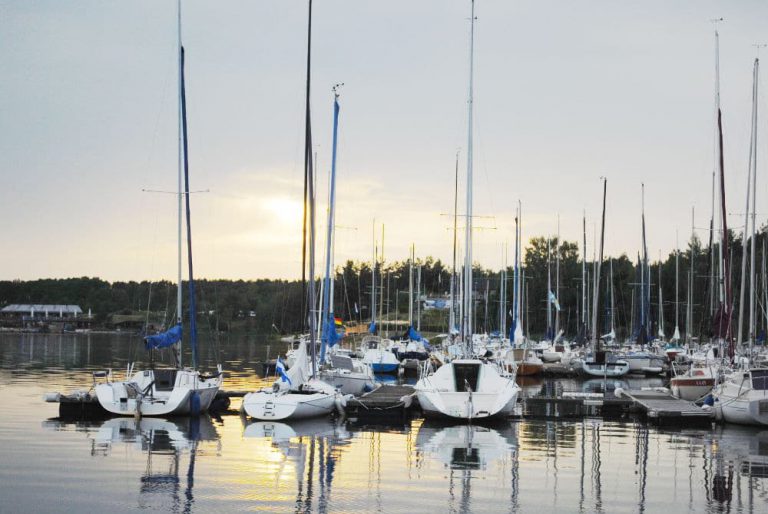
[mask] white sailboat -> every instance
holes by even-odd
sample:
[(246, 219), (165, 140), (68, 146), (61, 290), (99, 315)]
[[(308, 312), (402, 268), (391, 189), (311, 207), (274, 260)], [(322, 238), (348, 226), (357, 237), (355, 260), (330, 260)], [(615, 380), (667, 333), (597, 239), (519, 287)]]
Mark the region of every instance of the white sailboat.
[[(169, 369), (158, 369), (154, 367), (154, 353), (152, 353), (153, 363), (151, 369), (136, 372), (130, 363), (124, 381), (114, 381), (111, 370), (93, 375), (102, 381), (95, 385), (95, 394), (101, 406), (111, 414), (126, 416), (156, 416), (195, 415), (206, 411), (213, 401), (223, 380), (220, 364), (217, 373), (210, 376), (203, 375), (197, 369), (197, 339), (195, 297), (192, 261), (189, 178), (188, 171), (186, 108), (184, 74), (184, 50), (181, 44), (181, 0), (178, 1), (178, 65), (179, 101), (178, 244), (177, 324), (166, 332), (145, 338), (147, 349), (151, 352), (159, 348), (168, 347), (173, 348), (177, 366)], [(192, 367), (183, 367), (182, 362), (182, 227), (183, 223), (182, 212), (186, 203), (186, 219), (190, 306), (190, 343), (192, 350)]]
[[(759, 425), (768, 425), (768, 368), (751, 366), (751, 344), (755, 337), (756, 329), (755, 306), (755, 239), (756, 233), (755, 220), (757, 141), (757, 121), (759, 62), (756, 57), (753, 70), (752, 119), (747, 196), (747, 214), (752, 213), (752, 245), (750, 284), (749, 352), (746, 359), (736, 360), (732, 344), (732, 335), (730, 331), (730, 284), (727, 279), (720, 297), (726, 299), (718, 311), (721, 319), (726, 318), (728, 324), (724, 335), (726, 340), (731, 343), (730, 356), (737, 368), (725, 377), (724, 381), (715, 388), (715, 412), (718, 417), (732, 423)], [(727, 259), (727, 230), (725, 224), (725, 202), (722, 145), (722, 127), (718, 91), (717, 100), (720, 178), (720, 188), (723, 230), (723, 256)], [(723, 267), (728, 270), (727, 260)], [(750, 191), (753, 195), (750, 206)]]
[(509, 416), (513, 412), (519, 391), (513, 375), (505, 374), (499, 365), (485, 362), (472, 356), (473, 337), (472, 324), (473, 317), (472, 242), (473, 185), (472, 176), (473, 152), (472, 128), (473, 122), (473, 64), (474, 42), (474, 0), (471, 2), (470, 57), (468, 115), (467, 175), (464, 278), (463, 285), (461, 336), (463, 347), (463, 358), (455, 359), (421, 378), (414, 387), (421, 407), (426, 417), (441, 417), (460, 420), (475, 420)]
[[(247, 415), (260, 420), (276, 420), (299, 419), (327, 415), (331, 413), (340, 396), (333, 386), (317, 378), (317, 364), (316, 351), (314, 343), (317, 339), (316, 317), (309, 306), (309, 336), (302, 339), (298, 349), (294, 355), (294, 363), (286, 373), (279, 362), (277, 368), (280, 378), (270, 388), (248, 393), (243, 398), (242, 407)], [(310, 72), (312, 1), (309, 0), (305, 122), (306, 123), (304, 156), (305, 162), (304, 230), (303, 255), (308, 256), (308, 262), (302, 262), (302, 273), (307, 272), (307, 305), (314, 306), (315, 296), (314, 264), (315, 258), (315, 227), (314, 182), (310, 112)]]

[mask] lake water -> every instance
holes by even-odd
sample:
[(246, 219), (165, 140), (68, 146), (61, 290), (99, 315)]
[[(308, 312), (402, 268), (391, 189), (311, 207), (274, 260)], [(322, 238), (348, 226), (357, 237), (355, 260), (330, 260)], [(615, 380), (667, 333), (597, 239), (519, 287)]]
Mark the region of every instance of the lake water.
[[(521, 420), (489, 427), (436, 425), (417, 418), (404, 425), (368, 427), (322, 420), (291, 424), (250, 422), (237, 415), (170, 420), (129, 418), (90, 422), (58, 421), (58, 405), (42, 402), (43, 392), (88, 389), (94, 369), (123, 368), (129, 355), (137, 352), (138, 339), (114, 335), (44, 335), (0, 333), (0, 388), (5, 406), (0, 423), (0, 512), (133, 512), (147, 509), (174, 512), (486, 512), (768, 512), (768, 431), (755, 428), (720, 426), (712, 430), (663, 431), (636, 420), (606, 421), (595, 418), (573, 421)], [(224, 389), (252, 389), (265, 383), (254, 375), (253, 361), (265, 357), (262, 343), (242, 337), (222, 345), (222, 358), (228, 373)], [(526, 385), (526, 394), (533, 394), (552, 382)], [(567, 389), (584, 387), (579, 381), (558, 383)]]

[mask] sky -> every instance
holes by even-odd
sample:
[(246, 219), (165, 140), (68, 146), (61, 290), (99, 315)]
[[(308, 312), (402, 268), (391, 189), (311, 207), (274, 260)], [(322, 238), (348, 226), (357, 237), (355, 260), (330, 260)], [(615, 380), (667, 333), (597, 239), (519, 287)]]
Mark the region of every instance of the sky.
[[(601, 176), (608, 179), (605, 255), (635, 254), (640, 249), (641, 186), (644, 182), (649, 253), (665, 256), (690, 238), (692, 207), (697, 229), (709, 226), (714, 149), (714, 18), (719, 18), (722, 109), (729, 225), (739, 229), (744, 211), (755, 43), (768, 43), (767, 1), (659, 1), (478, 0), (476, 4), (474, 162), (474, 260), (486, 268), (500, 269), (505, 244), (513, 251), (515, 205), (522, 202), (523, 236), (556, 235), (558, 215), (562, 239), (581, 240), (582, 213), (586, 213), (590, 254), (601, 212)], [(176, 0), (112, 1), (0, 0), (0, 280), (94, 275), (110, 281), (173, 278), (176, 274), (176, 196), (161, 192), (177, 189)], [(318, 257), (323, 259), (334, 84), (343, 82), (338, 146), (335, 261), (371, 259), (374, 235), (389, 261), (406, 259), (413, 243), (417, 257), (451, 259), (455, 161), (459, 151), (460, 208), (463, 212), (466, 164), (470, 0), (315, 0), (313, 23), (312, 122), (318, 173)], [(192, 222), (196, 277), (232, 279), (300, 277), (307, 1), (303, 0), (182, 1), (182, 38), (185, 46), (191, 182), (192, 194)], [(765, 222), (768, 185), (764, 154), (758, 154), (758, 222)], [(760, 86), (759, 109), (765, 114), (765, 86)], [(758, 138), (765, 134), (767, 116), (761, 114)]]

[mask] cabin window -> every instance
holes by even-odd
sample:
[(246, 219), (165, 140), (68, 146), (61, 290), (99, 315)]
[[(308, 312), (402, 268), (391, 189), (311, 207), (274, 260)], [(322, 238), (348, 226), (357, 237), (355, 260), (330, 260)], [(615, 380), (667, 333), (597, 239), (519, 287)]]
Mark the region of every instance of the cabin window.
[(751, 372), (752, 380), (752, 386), (753, 390), (768, 390), (768, 370), (754, 370)]
[(455, 390), (459, 392), (477, 391), (478, 380), (480, 369), (480, 363), (454, 363), (453, 366), (454, 370)]
[(155, 391), (168, 391), (172, 390), (175, 384), (177, 370), (155, 370), (154, 373)]

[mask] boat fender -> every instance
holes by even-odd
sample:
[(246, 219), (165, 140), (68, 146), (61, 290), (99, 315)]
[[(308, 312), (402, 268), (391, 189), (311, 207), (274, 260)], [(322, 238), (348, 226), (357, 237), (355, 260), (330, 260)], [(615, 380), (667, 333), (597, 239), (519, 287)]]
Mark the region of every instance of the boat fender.
[(346, 401), (344, 397), (341, 395), (337, 395), (334, 404), (335, 402), (335, 407), (338, 413), (338, 414), (343, 416), (345, 414), (344, 407), (346, 405)]
[(616, 398), (621, 398), (624, 396), (624, 392), (623, 388), (620, 387), (616, 387), (614, 391), (614, 394)]
[(43, 395), (43, 398), (45, 402), (53, 403), (57, 403), (60, 401), (61, 395), (60, 393), (56, 392), (48, 392)]
[(189, 401), (190, 405), (189, 404), (190, 413), (194, 416), (199, 415), (201, 410), (200, 398), (199, 394), (194, 390), (191, 394)]
[(399, 399), (403, 403), (403, 407), (406, 409), (410, 408), (412, 404), (412, 396), (410, 395), (405, 395)]
[(705, 397), (703, 402), (704, 406), (711, 407), (714, 405), (715, 401), (713, 395), (709, 394)]

